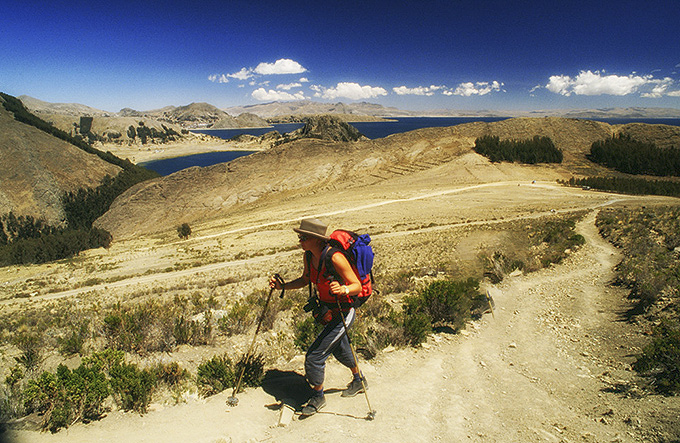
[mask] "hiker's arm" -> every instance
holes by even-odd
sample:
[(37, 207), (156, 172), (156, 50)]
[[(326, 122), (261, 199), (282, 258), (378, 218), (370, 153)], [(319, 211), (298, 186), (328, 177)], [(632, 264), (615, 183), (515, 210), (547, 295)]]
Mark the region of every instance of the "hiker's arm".
[(347, 287), (349, 291), (348, 295), (353, 296), (357, 295), (361, 292), (362, 288), (361, 284), (346, 258), (341, 253), (337, 253), (332, 256), (332, 262), (335, 270), (342, 278), (346, 284), (344, 286), (339, 282), (334, 281), (330, 283), (330, 290), (333, 295), (345, 295), (346, 293), (345, 287)]
[(270, 282), (270, 288), (273, 288), (279, 290), (283, 289), (287, 290), (303, 288), (309, 284), (309, 274), (307, 268), (307, 262), (305, 265), (303, 275), (296, 279), (286, 283), (282, 286), (280, 281), (273, 276), (271, 277)]
[(309, 284), (309, 279), (304, 276), (302, 276), (294, 280), (287, 282), (282, 286), (280, 282), (276, 278), (272, 277), (271, 278), (269, 283), (271, 288), (279, 290), (283, 289), (287, 290), (303, 288)]

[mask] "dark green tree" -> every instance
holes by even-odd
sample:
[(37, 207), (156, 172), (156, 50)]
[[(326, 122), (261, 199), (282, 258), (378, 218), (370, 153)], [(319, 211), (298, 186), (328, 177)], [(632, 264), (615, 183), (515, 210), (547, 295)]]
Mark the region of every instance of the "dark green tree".
[(188, 239), (188, 238), (191, 234), (192, 233), (191, 228), (188, 223), (183, 223), (183, 224), (177, 227), (177, 232), (180, 238), (184, 240)]

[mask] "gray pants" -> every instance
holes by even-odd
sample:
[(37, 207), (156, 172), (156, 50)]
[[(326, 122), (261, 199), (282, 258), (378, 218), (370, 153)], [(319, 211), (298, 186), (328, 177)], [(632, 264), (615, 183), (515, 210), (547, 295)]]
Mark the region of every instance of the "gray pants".
[[(316, 339), (307, 352), (305, 362), (305, 368), (307, 381), (314, 386), (322, 385), (324, 381), (326, 360), (331, 354), (335, 356), (337, 360), (348, 368), (352, 368), (356, 365), (340, 314), (336, 314), (332, 320), (325, 327)], [(355, 318), (355, 311), (353, 307), (345, 315), (345, 319), (348, 329), (352, 325)]]

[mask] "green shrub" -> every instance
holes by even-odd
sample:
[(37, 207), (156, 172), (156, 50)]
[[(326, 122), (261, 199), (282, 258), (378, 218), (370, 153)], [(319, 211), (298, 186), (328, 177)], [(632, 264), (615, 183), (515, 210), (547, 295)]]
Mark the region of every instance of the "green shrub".
[(192, 232), (190, 225), (188, 223), (184, 223), (182, 224), (176, 228), (179, 238), (184, 240), (188, 239)]
[(25, 367), (29, 372), (36, 370), (42, 361), (42, 351), (43, 341), (42, 336), (37, 333), (29, 333), (26, 332), (17, 334), (13, 340), (15, 345), (21, 352), (20, 356), (14, 358), (17, 362)]
[(680, 176), (680, 147), (659, 148), (653, 143), (648, 143), (635, 140), (628, 134), (621, 133), (605, 140), (597, 141), (592, 144), (590, 153), (587, 157), (592, 161), (625, 173), (634, 174), (642, 174), (660, 176)]
[(241, 387), (251, 386), (255, 387), (260, 386), (264, 376), (264, 366), (265, 362), (263, 354), (256, 354), (249, 358), (245, 354), (236, 364), (234, 370), (235, 376), (240, 377), (243, 370), (243, 377), (241, 381)]
[(153, 367), (153, 372), (158, 382), (163, 383), (170, 387), (173, 387), (181, 384), (190, 378), (190, 374), (188, 370), (180, 367), (178, 363), (173, 361), (167, 364), (159, 363)]
[(198, 345), (203, 345), (208, 343), (212, 336), (212, 323), (210, 311), (205, 311), (203, 321), (187, 319), (183, 313), (174, 319), (173, 337), (177, 345), (185, 344)]
[(24, 415), (24, 409), (22, 399), (22, 390), (23, 392), (22, 382), (24, 378), (24, 372), (19, 365), (10, 368), (10, 373), (5, 379), (6, 389), (0, 390), (0, 423), (7, 423), (10, 419), (22, 416)]
[(59, 365), (55, 374), (45, 371), (37, 379), (28, 381), (23, 394), (25, 408), (29, 412), (35, 411), (43, 414), (43, 428), (55, 432), (61, 428), (66, 427), (79, 420), (86, 421), (100, 418), (103, 411), (103, 403), (109, 394), (109, 386), (105, 375), (99, 367), (82, 364), (72, 371), (63, 365)]
[(561, 163), (563, 159), (563, 152), (557, 148), (549, 137), (544, 137), (536, 136), (532, 139), (522, 140), (502, 140), (497, 136), (483, 136), (475, 140), (474, 151), (487, 157), (493, 162), (509, 161), (511, 162), (518, 161), (522, 163), (532, 164), (541, 163)]
[(322, 326), (315, 321), (313, 317), (310, 314), (294, 324), (294, 343), (300, 350), (306, 351), (311, 345), (322, 330)]
[(680, 209), (676, 207), (660, 207), (634, 210), (618, 209), (606, 209), (601, 211), (597, 219), (597, 225), (605, 238), (624, 250), (623, 260), (616, 266), (617, 284), (631, 289), (630, 298), (636, 300), (634, 308), (629, 311), (629, 315), (645, 314), (666, 317), (678, 322), (678, 309), (649, 310), (660, 300), (662, 293), (676, 299), (680, 285), (680, 260), (676, 252), (680, 235)]
[(82, 356), (85, 343), (87, 339), (88, 331), (88, 321), (86, 320), (78, 324), (70, 325), (69, 329), (65, 337), (60, 337), (56, 339), (59, 346), (59, 350), (62, 355), (68, 356), (77, 354)]
[(238, 300), (229, 310), (227, 314), (218, 320), (218, 328), (225, 334), (229, 336), (235, 334), (240, 334), (246, 332), (253, 322), (252, 307), (244, 301)]
[(412, 305), (411, 309), (405, 309), (403, 320), (404, 336), (409, 345), (416, 346), (426, 341), (427, 337), (432, 331), (432, 321), (428, 314), (418, 309), (412, 309), (416, 307)]
[(234, 366), (230, 358), (226, 354), (222, 355), (215, 355), (209, 360), (202, 362), (199, 366), (197, 372), (197, 385), (202, 396), (207, 397), (219, 393), (228, 388), (234, 386), (235, 382), (235, 375)]
[(634, 369), (644, 375), (651, 377), (654, 381), (655, 388), (660, 392), (666, 394), (676, 394), (680, 393), (680, 330), (677, 326), (673, 327), (669, 321), (665, 321), (659, 326), (654, 329), (652, 343), (645, 347), (642, 354), (633, 365)]
[(90, 356), (83, 359), (83, 364), (94, 367), (98, 367), (109, 374), (113, 367), (120, 366), (124, 361), (125, 355), (123, 351), (111, 349), (106, 349), (103, 351), (94, 353)]
[(122, 409), (127, 411), (132, 410), (141, 413), (145, 413), (150, 402), (152, 394), (156, 384), (156, 378), (154, 373), (146, 369), (140, 369), (134, 364), (123, 363), (114, 366), (109, 370), (110, 378), (110, 383), (114, 397)]
[(424, 305), (425, 310), (431, 318), (433, 325), (444, 324), (460, 330), (470, 318), (470, 314), (472, 305), (472, 300), (478, 295), (479, 281), (473, 278), (469, 278), (465, 280), (454, 281), (450, 280), (443, 280), (433, 282), (421, 291), (420, 296)]
[(642, 178), (614, 177), (589, 177), (578, 179), (572, 177), (570, 180), (561, 183), (569, 186), (588, 187), (595, 189), (620, 193), (636, 195), (659, 195), (672, 196), (676, 197), (680, 196), (680, 185), (677, 181), (661, 180), (654, 180)]

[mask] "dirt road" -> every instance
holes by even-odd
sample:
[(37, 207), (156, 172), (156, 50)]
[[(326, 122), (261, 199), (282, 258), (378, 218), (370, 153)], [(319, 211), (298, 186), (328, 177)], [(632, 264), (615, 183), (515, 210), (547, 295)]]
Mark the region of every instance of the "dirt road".
[[(304, 441), (327, 442), (365, 441), (388, 442), (464, 442), (612, 442), (659, 441), (652, 420), (656, 414), (678, 414), (678, 402), (656, 397), (634, 398), (622, 395), (617, 387), (630, 382), (633, 376), (628, 367), (641, 340), (630, 324), (620, 321), (619, 314), (626, 308), (624, 291), (608, 286), (614, 265), (621, 259), (618, 251), (600, 237), (594, 224), (596, 213), (592, 211), (577, 227), (588, 243), (561, 264), (532, 274), (506, 278), (500, 285), (488, 287), (496, 300), (495, 318), (488, 314), (458, 335), (439, 333), (432, 336), (423, 348), (384, 352), (375, 360), (360, 363), (370, 383), (369, 400), (377, 413), (374, 421), (364, 420), (368, 411), (365, 397), (341, 398), (339, 392), (349, 380), (349, 373), (331, 358), (327, 374), (328, 405), (318, 415), (305, 419), (296, 418), (287, 427), (276, 427), (280, 413), (275, 408), (277, 400), (270, 389), (251, 389), (239, 395), (240, 404), (232, 409), (225, 404), (229, 391), (207, 399), (188, 399), (187, 403), (170, 407), (156, 405), (144, 416), (116, 411), (97, 423), (77, 424), (56, 434), (23, 431), (12, 434), (18, 442), (90, 442), (115, 440), (129, 442), (295, 442)], [(274, 386), (285, 391), (290, 382), (299, 383), (301, 378), (288, 370), (302, 374), (300, 357), (285, 368), (277, 368)]]

